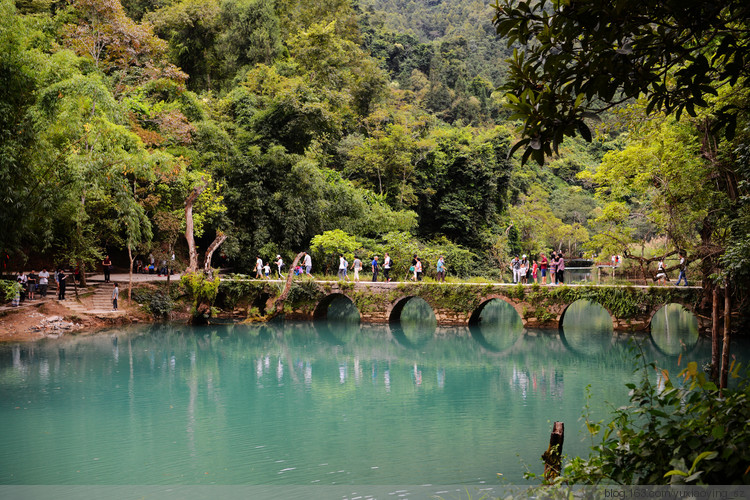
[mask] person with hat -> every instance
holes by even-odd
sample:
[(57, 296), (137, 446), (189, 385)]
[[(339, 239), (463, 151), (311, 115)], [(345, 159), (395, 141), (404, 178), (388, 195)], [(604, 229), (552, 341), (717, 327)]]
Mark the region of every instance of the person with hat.
[(277, 255), (275, 261), (277, 268), (278, 277), (283, 279), (282, 270), (284, 263), (282, 257), (279, 255)]

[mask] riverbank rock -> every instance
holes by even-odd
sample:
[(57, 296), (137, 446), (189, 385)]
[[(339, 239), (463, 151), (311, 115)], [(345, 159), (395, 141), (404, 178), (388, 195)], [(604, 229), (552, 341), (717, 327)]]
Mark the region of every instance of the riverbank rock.
[(57, 338), (67, 333), (79, 330), (84, 326), (75, 322), (67, 321), (61, 316), (50, 316), (48, 317), (44, 317), (37, 326), (31, 328), (31, 330), (42, 334), (46, 337), (50, 337)]

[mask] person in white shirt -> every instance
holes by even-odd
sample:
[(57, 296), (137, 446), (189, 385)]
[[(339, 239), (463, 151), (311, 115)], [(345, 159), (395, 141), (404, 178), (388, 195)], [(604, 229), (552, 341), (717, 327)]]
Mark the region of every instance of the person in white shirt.
[(279, 278), (283, 278), (283, 276), (281, 271), (284, 265), (283, 259), (282, 259), (280, 255), (277, 255), (276, 258), (275, 263), (277, 267), (278, 276)]
[(346, 260), (343, 255), (344, 254), (339, 254), (339, 258), (338, 277), (339, 280), (344, 280), (346, 277), (346, 271), (348, 264)]
[(303, 261), (303, 265), (305, 269), (305, 273), (308, 275), (312, 274), (311, 273), (312, 265), (311, 255), (310, 257), (309, 253), (305, 253)]
[(391, 282), (390, 273), (392, 263), (392, 261), (387, 251), (384, 255), (383, 269), (384, 281), (386, 282)]
[(260, 256), (256, 256), (256, 262), (255, 271), (256, 275), (255, 278), (258, 279), (262, 278), (263, 274), (263, 262)]
[(50, 274), (44, 267), (43, 271), (38, 274), (39, 282), (39, 291), (41, 298), (45, 298), (47, 294), (48, 282)]

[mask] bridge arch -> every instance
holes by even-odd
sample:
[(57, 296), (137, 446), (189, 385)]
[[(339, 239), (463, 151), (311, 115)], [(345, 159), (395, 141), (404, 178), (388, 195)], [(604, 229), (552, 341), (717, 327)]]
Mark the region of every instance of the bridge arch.
[(338, 301), (342, 301), (346, 303), (346, 308), (349, 313), (356, 311), (358, 316), (357, 321), (361, 321), (361, 314), (350, 297), (342, 293), (332, 293), (320, 299), (313, 312), (313, 319), (317, 320), (336, 319), (338, 318), (329, 318), (329, 309), (331, 305)]
[(617, 319), (615, 315), (606, 307), (597, 301), (588, 299), (579, 299), (565, 305), (562, 311), (559, 315), (557, 319), (557, 325), (559, 330), (562, 330), (564, 327), (564, 323), (565, 317), (568, 312), (574, 304), (588, 304), (598, 306), (604, 311), (606, 312), (609, 317), (611, 328), (614, 329), (617, 323)]
[[(615, 339), (614, 333), (616, 321), (611, 312), (598, 302), (585, 299), (579, 299), (566, 306), (560, 315), (559, 326), (560, 339), (567, 350), (578, 355), (586, 357), (601, 355), (607, 352), (613, 346)], [(566, 317), (576, 320), (566, 327), (565, 322)]]
[(415, 295), (399, 297), (391, 306), (387, 312), (387, 320), (389, 324), (397, 324), (401, 322), (401, 317), (405, 307), (411, 301), (421, 302), (427, 305), (431, 314), (431, 318), (422, 318), (426, 320), (433, 319), (436, 321), (435, 308), (433, 304), (431, 304), (423, 298)]
[[(433, 305), (419, 296), (404, 296), (394, 302), (388, 314), (388, 321), (393, 338), (406, 348), (415, 349), (423, 345), (435, 336), (437, 328), (437, 319)], [(413, 304), (416, 308), (409, 311), (407, 319), (404, 320), (403, 313), (408, 304)]]
[(509, 300), (503, 295), (496, 294), (494, 295), (489, 295), (482, 297), (479, 305), (470, 315), (468, 321), (468, 326), (475, 326), (480, 323), (481, 315), (486, 306), (493, 300), (499, 300), (511, 306), (516, 312), (519, 318), (523, 321), (523, 310), (517, 305)]
[[(502, 297), (493, 297), (483, 301), (472, 313), (469, 319), (469, 331), (473, 339), (488, 352), (497, 354), (508, 351), (525, 335), (525, 327), (523, 319), (514, 305)], [(487, 313), (483, 318), (485, 312)]]
[(677, 356), (682, 353), (690, 352), (698, 343), (700, 326), (699, 317), (690, 306), (677, 302), (670, 302), (654, 308), (649, 319), (649, 334), (651, 342), (658, 351), (667, 356)]

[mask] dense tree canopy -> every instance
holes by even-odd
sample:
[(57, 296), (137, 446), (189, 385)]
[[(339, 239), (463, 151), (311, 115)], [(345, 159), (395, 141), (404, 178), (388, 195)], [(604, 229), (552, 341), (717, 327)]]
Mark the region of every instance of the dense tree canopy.
[[(0, 246), (14, 266), (42, 259), (91, 267), (106, 252), (123, 266), (125, 254), (187, 257), (185, 201), (195, 193), (190, 218), (199, 254), (221, 235), (220, 262), (244, 271), (259, 253), (266, 260), (280, 253), (288, 260), (319, 236), (338, 229), (356, 240), (362, 252), (383, 252), (385, 244), (453, 257), (452, 272), (500, 277), (510, 254), (560, 250), (580, 256), (624, 252), (655, 260), (656, 254), (679, 246), (710, 276), (718, 267), (737, 276), (749, 267), (734, 263), (745, 251), (739, 238), (748, 224), (744, 200), (747, 158), (746, 123), (739, 111), (746, 108), (743, 3), (695, 7), (703, 25), (673, 4), (648, 4), (637, 13), (623, 5), (533, 2), (501, 4), (494, 24), (514, 44), (530, 42), (513, 57), (492, 26), (492, 7), (472, 0), (367, 2), (218, 0), (1, 1), (0, 172), (2, 199)], [(545, 153), (546, 166), (521, 162), (507, 153), (520, 139), (530, 155)], [(664, 23), (637, 30), (639, 20), (661, 17)], [(516, 135), (510, 113), (526, 124), (525, 136)], [(595, 30), (597, 15), (608, 29)], [(735, 134), (731, 142), (716, 127)], [(629, 73), (640, 82), (624, 82)]]
[[(509, 104), (518, 117), (524, 120), (524, 139), (518, 144), (526, 146), (525, 157), (532, 155), (541, 163), (544, 154), (551, 155), (565, 136), (580, 134), (587, 139), (592, 137), (586, 120), (629, 99), (645, 96), (648, 110), (662, 110), (679, 118), (684, 111), (696, 118), (696, 108), (709, 106), (710, 96), (718, 96), (721, 90), (743, 88), (750, 71), (746, 58), (750, 37), (750, 6), (743, 1), (716, 2), (649, 1), (634, 3), (601, 0), (590, 2), (505, 0), (498, 3), (495, 23), (499, 34), (506, 37), (509, 44), (520, 44), (523, 48), (514, 52), (507, 84)], [(738, 115), (747, 109), (747, 102), (727, 102), (715, 110), (714, 129), (725, 127), (728, 139), (732, 138), (736, 129)]]
[(747, 118), (749, 100), (747, 50), (750, 43), (750, 8), (746, 1), (714, 2), (587, 2), (507, 0), (498, 4), (494, 20), (498, 33), (520, 47), (515, 50), (505, 88), (507, 103), (521, 123), (523, 137), (513, 148), (525, 148), (523, 160), (533, 157), (540, 163), (559, 150), (564, 137), (579, 135), (589, 141), (594, 137), (589, 127), (607, 111), (619, 111), (624, 104), (640, 103), (620, 120), (628, 129), (629, 144), (623, 151), (609, 153), (595, 172), (582, 172), (581, 177), (598, 185), (598, 198), (605, 204), (593, 227), (599, 234), (593, 239), (595, 248), (618, 247), (627, 254), (633, 237), (641, 231), (641, 238), (667, 237), (667, 251), (691, 251), (691, 258), (699, 260), (706, 286), (716, 274), (735, 283), (737, 299), (747, 302), (747, 277), (736, 263), (745, 241), (748, 177), (744, 152), (750, 137)]

